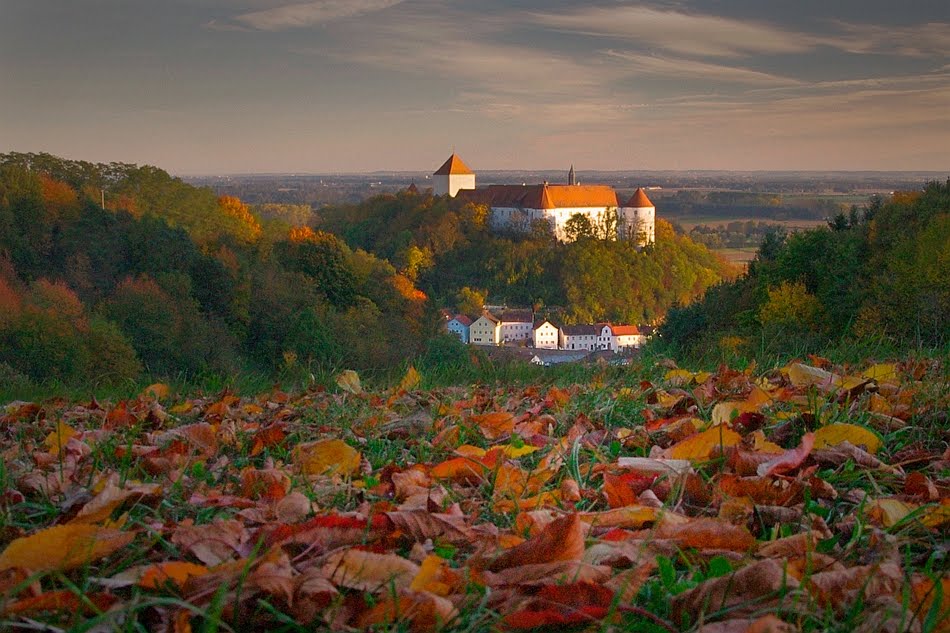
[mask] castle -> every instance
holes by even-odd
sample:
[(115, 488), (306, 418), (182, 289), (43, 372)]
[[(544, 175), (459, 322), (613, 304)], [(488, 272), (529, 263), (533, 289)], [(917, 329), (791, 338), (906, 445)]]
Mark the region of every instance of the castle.
[(570, 170), (567, 184), (493, 185), (480, 189), (475, 187), (475, 174), (454, 152), (433, 175), (433, 194), (440, 195), (458, 196), (477, 204), (486, 204), (491, 210), (490, 226), (497, 230), (529, 231), (535, 222), (542, 220), (549, 224), (558, 240), (567, 241), (570, 237), (568, 221), (577, 214), (586, 217), (595, 228), (616, 221), (616, 238), (634, 240), (641, 246), (655, 243), (655, 207), (641, 187), (621, 206), (614, 188), (604, 185), (577, 185), (573, 165)]

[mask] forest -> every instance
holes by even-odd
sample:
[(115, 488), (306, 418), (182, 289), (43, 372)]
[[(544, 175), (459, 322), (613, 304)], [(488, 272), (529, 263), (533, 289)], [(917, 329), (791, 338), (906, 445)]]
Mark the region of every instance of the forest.
[(711, 252), (675, 230), (669, 222), (657, 219), (656, 244), (643, 249), (630, 242), (605, 239), (595, 231), (582, 232), (577, 240), (569, 243), (558, 242), (544, 223), (533, 226), (528, 234), (498, 234), (488, 230), (489, 209), (458, 200), (404, 192), (394, 195), (377, 196), (357, 205), (328, 206), (320, 210), (320, 228), (341, 236), (353, 248), (361, 248), (390, 261), (438, 303), (472, 313), (483, 303), (528, 307), (566, 324), (602, 321), (640, 324), (658, 322), (673, 305), (686, 304), (700, 297), (707, 288), (734, 275), (735, 271)]
[(435, 330), (434, 314), (424, 294), (390, 264), (362, 250), (353, 250), (333, 235), (259, 216), (237, 198), (214, 195), (209, 189), (190, 186), (154, 167), (69, 161), (46, 155), (9, 154), (0, 156), (0, 378), (9, 385), (52, 380), (90, 386), (119, 383), (143, 376), (188, 377), (256, 371), (275, 376), (343, 365), (370, 368), (394, 364), (419, 351)]
[(155, 167), (67, 160), (44, 154), (0, 154), (0, 377), (9, 385), (39, 384), (52, 380), (71, 385), (109, 385), (151, 377), (227, 376), (249, 371), (293, 380), (346, 366), (368, 371), (392, 369), (426, 352), (439, 333), (438, 308), (446, 306), (474, 313), (486, 302), (536, 307), (565, 323), (605, 320), (634, 323), (655, 323), (672, 305), (688, 303), (731, 273), (727, 265), (664, 222), (658, 222), (656, 246), (645, 249), (588, 235), (564, 245), (539, 226), (529, 235), (492, 235), (487, 229), (488, 209), (426, 194), (382, 194), (357, 204), (311, 210), (307, 206), (282, 203), (250, 205), (233, 196), (218, 196), (209, 188), (191, 186)]
[(780, 230), (767, 234), (746, 276), (711, 287), (701, 301), (671, 310), (660, 332), (666, 342), (679, 352), (693, 356), (730, 352), (747, 355), (765, 352), (792, 354), (814, 352), (830, 345), (877, 342), (900, 348), (939, 348), (950, 343), (950, 180), (944, 183), (932, 182), (920, 191), (896, 193), (887, 200), (876, 198), (863, 208), (854, 207), (847, 213), (838, 213), (825, 226), (785, 236)]

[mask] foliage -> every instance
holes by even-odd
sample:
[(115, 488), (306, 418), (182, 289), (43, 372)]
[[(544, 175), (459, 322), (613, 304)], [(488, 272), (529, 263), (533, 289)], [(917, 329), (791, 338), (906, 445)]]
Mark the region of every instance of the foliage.
[[(252, 208), (233, 196), (215, 197), (210, 190), (192, 187), (154, 167), (69, 161), (44, 154), (4, 154), (0, 156), (0, 363), (36, 383), (99, 384), (134, 379), (143, 369), (154, 377), (221, 375), (250, 370), (277, 372), (286, 365), (285, 353), (295, 353), (308, 372), (317, 372), (347, 362), (362, 369), (380, 368), (418, 352), (436, 324), (434, 311), (409, 277), (399, 274), (391, 264), (364, 251), (353, 251), (335, 235), (276, 219), (260, 220)], [(275, 216), (296, 217), (301, 209), (271, 210)], [(422, 262), (415, 261), (406, 272), (417, 274)]]
[(894, 345), (939, 347), (950, 342), (950, 183), (930, 183), (920, 193), (896, 194), (888, 201), (877, 199), (862, 210), (855, 209), (832, 220), (827, 228), (818, 228), (790, 235), (768, 234), (746, 276), (708, 292), (703, 301), (671, 311), (661, 332), (663, 340), (680, 352), (710, 350), (721, 337), (738, 334), (750, 340), (761, 339), (773, 353), (792, 347), (814, 351), (834, 341), (885, 340)]
[[(622, 368), (588, 367), (565, 382), (501, 380), (490, 384), (419, 388), (438, 379), (427, 366), (410, 367), (395, 388), (379, 388), (350, 370), (335, 373), (322, 387), (290, 392), (275, 387), (251, 397), (228, 390), (200, 395), (158, 383), (125, 400), (0, 402), (0, 628), (111, 629), (400, 630), (429, 631), (596, 629), (628, 631), (743, 631), (948, 630), (950, 579), (940, 553), (950, 516), (950, 498), (945, 480), (948, 397), (945, 357), (839, 367), (817, 357), (813, 361), (738, 371), (722, 366), (714, 373), (645, 364)], [(447, 361), (466, 349), (445, 339), (429, 349)]]

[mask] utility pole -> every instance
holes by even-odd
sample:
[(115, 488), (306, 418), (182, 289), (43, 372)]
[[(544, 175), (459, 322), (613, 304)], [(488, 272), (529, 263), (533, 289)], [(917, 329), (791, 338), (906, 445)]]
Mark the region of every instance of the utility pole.
[(100, 189), (101, 197), (101, 207), (104, 211), (105, 210), (104, 199), (104, 189), (102, 188)]

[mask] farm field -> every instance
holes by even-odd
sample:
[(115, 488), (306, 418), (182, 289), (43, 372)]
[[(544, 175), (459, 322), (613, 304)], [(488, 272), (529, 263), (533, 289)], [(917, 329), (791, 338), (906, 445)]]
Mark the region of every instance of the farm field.
[(947, 630), (946, 530), (950, 519), (947, 368), (938, 360), (919, 359), (841, 367), (817, 357), (781, 367), (694, 373), (667, 361), (621, 368), (592, 368), (586, 379), (564, 384), (498, 384), (427, 388), (413, 368), (395, 389), (366, 390), (354, 372), (343, 372), (331, 387), (289, 393), (276, 389), (258, 395), (177, 393), (158, 383), (130, 400), (14, 402), (0, 408), (0, 628), (59, 630), (521, 630), (564, 628), (629, 631), (809, 631)]

